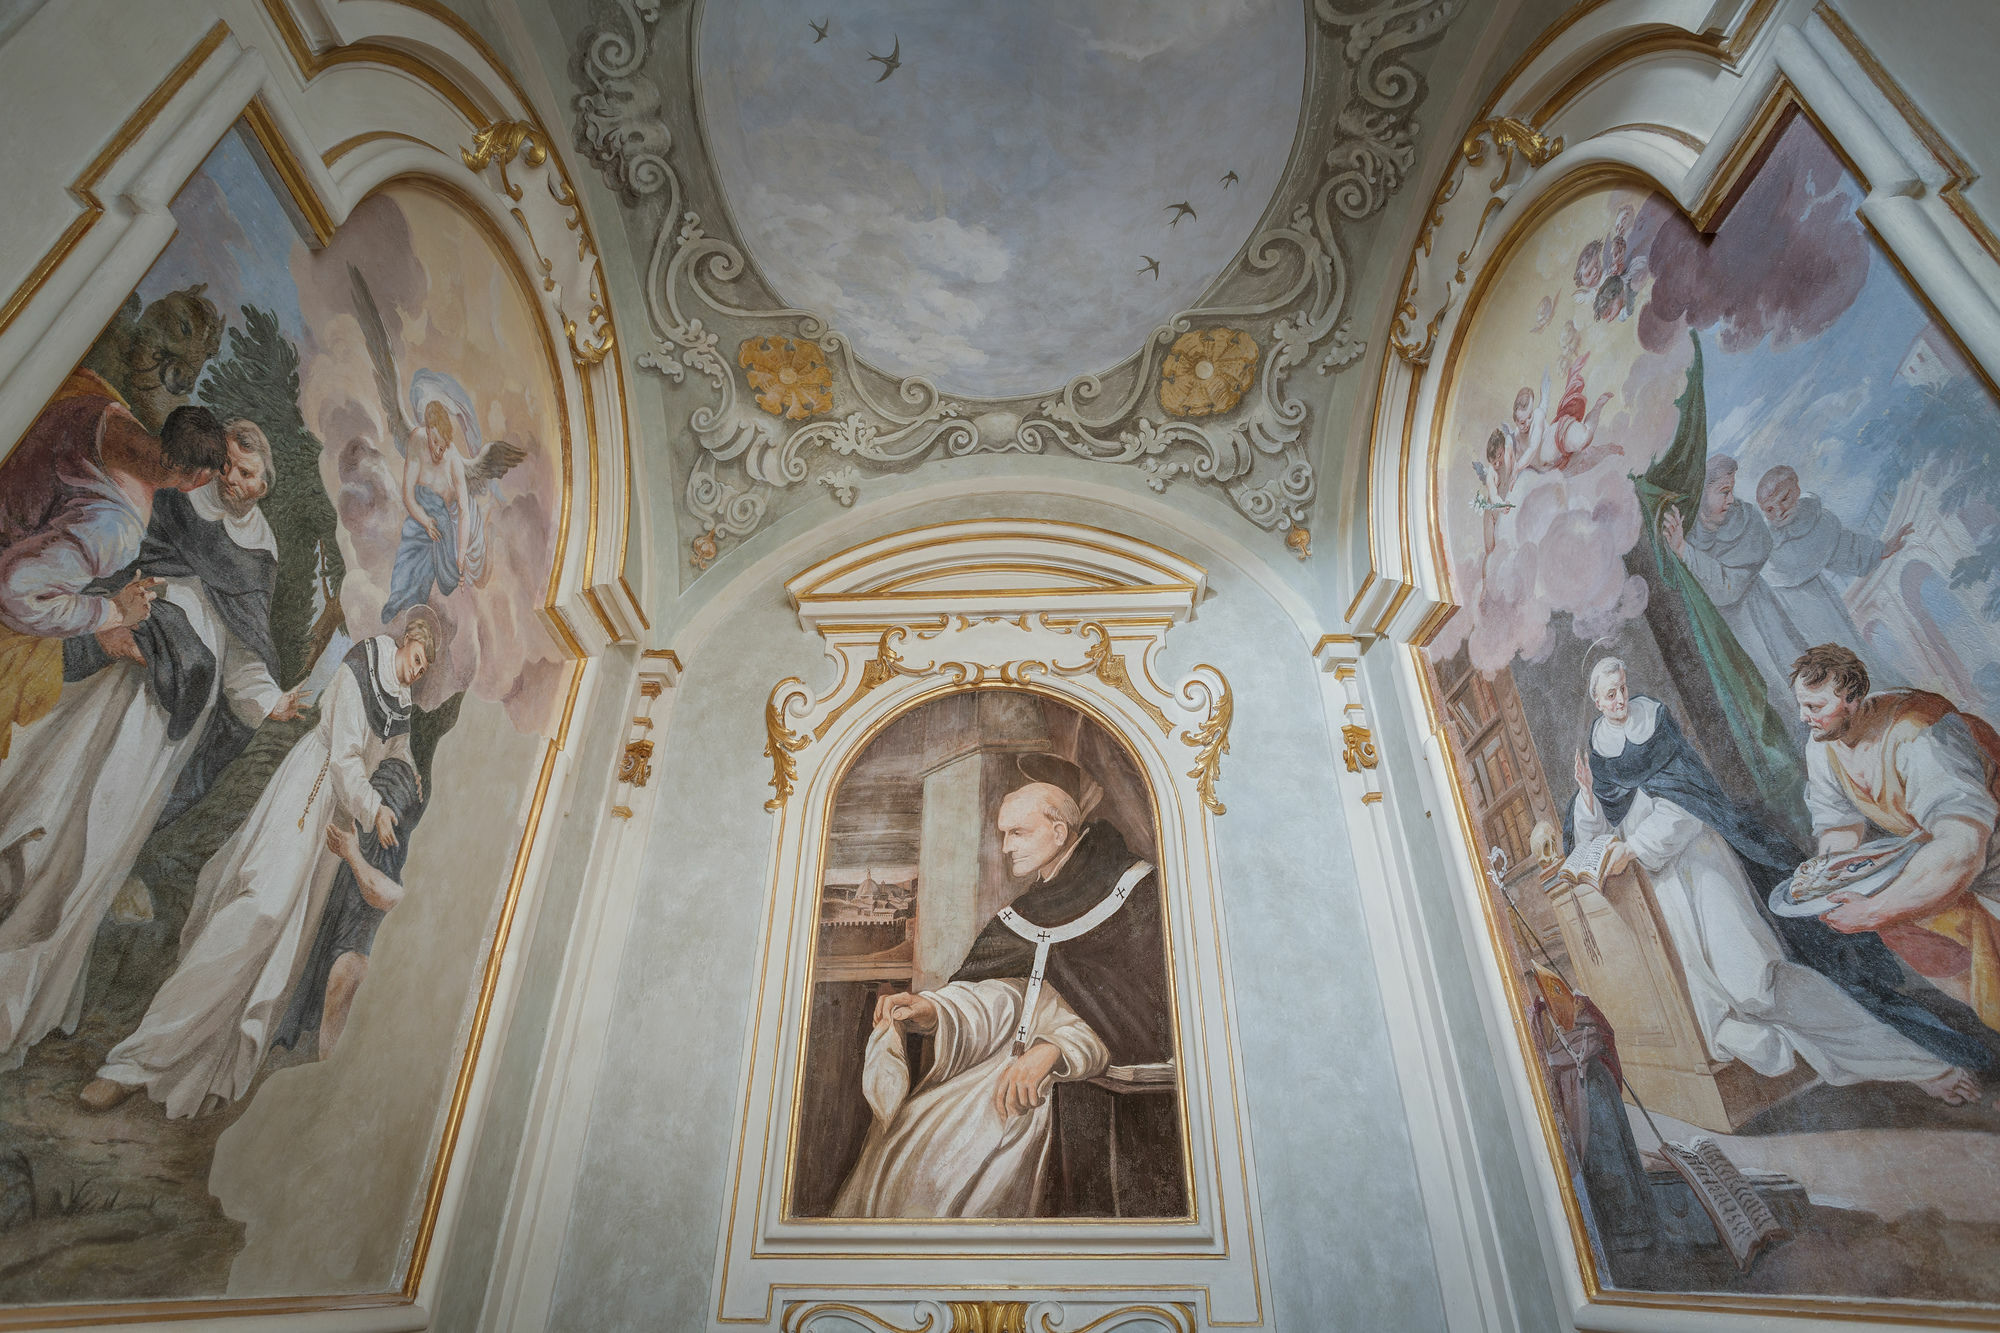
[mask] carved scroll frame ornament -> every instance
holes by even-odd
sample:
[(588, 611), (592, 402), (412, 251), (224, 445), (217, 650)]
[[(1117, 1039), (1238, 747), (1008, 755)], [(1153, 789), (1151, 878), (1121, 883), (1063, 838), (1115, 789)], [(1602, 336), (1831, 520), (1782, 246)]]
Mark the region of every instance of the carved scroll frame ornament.
[[(864, 658), (837, 632), (829, 632), (829, 645), (851, 665), (829, 695), (818, 701), (804, 681), (794, 676), (780, 681), (769, 694), (765, 710), (766, 744), (763, 754), (774, 766), (767, 811), (780, 811), (796, 787), (798, 754), (827, 736), (837, 721), (871, 692), (897, 678), (943, 676), (954, 686), (1024, 685), (1040, 677), (1068, 678), (1090, 676), (1127, 698), (1168, 737), (1177, 725), (1155, 696), (1136, 681), (1112, 633), (1099, 621), (1066, 621), (1044, 612), (1013, 615), (942, 615), (881, 630), (872, 656)], [(1226, 812), (1215, 791), (1233, 712), (1233, 694), (1219, 669), (1202, 663), (1166, 698), (1185, 719), (1179, 740), (1195, 750), (1195, 767), (1188, 772), (1205, 807), (1216, 816)], [(1065, 663), (1056, 654), (1016, 655), (1008, 632), (1058, 634), (1082, 645), (1078, 661)], [(905, 658), (904, 645), (934, 645), (928, 660), (913, 664)]]
[[(690, 60), (694, 0), (678, 0), (673, 21), (662, 27), (668, 0), (617, 0), (618, 15), (579, 40), (579, 92), (573, 100), (578, 144), (628, 206), (654, 219), (655, 239), (643, 283), (653, 337), (634, 362), (675, 386), (695, 448), (681, 501), (690, 522), (690, 565), (698, 572), (712, 564), (724, 543), (743, 539), (823, 484), (843, 507), (855, 503), (863, 477), (979, 453), (1062, 454), (1139, 468), (1155, 492), (1182, 478), (1219, 488), (1240, 513), (1304, 558), (1311, 545), (1306, 523), (1317, 494), (1312, 391), (1294, 377), (1306, 365), (1327, 377), (1357, 363), (1367, 348), (1352, 330), (1346, 232), (1379, 214), (1413, 167), (1424, 79), (1409, 59), (1439, 38), (1466, 0), (1380, 0), (1355, 8), (1311, 2), (1307, 124), (1325, 127), (1316, 153), (1299, 155), (1262, 228), (1199, 304), (1157, 326), (1137, 352), (1109, 372), (1079, 375), (1055, 393), (974, 401), (945, 395), (923, 376), (895, 379), (868, 366), (822, 314), (784, 307), (762, 288), (727, 219), (691, 208), (666, 115), (663, 82), (693, 88), (685, 70), (658, 66)], [(1240, 395), (1225, 402), (1170, 406), (1165, 374), (1189, 338), (1220, 339), (1247, 362)], [(781, 358), (790, 372), (785, 395), (758, 394), (740, 373)]]
[[(1546, 136), (1518, 118), (1502, 117), (1482, 121), (1469, 128), (1452, 168), (1434, 196), (1401, 291), (1390, 334), (1390, 349), (1411, 365), (1427, 365), (1442, 324), (1467, 285), (1468, 268), (1492, 220), (1534, 172), (1565, 148), (1561, 136)], [(1470, 172), (1487, 164), (1490, 149), (1492, 173), (1484, 179), (1487, 197), (1462, 248), (1457, 250), (1449, 277), (1443, 273), (1444, 262), (1435, 250), (1448, 205), (1454, 200)], [(1428, 320), (1419, 315), (1423, 304), (1433, 307)]]
[[(594, 249), (575, 191), (539, 126), (525, 121), (499, 120), (481, 128), (460, 155), (465, 167), (476, 175), (491, 175), (499, 190), (511, 202), (508, 211), (523, 232), (536, 259), (540, 289), (561, 322), (573, 360), (584, 369), (600, 364), (617, 343), (605, 296), (601, 259)], [(539, 175), (542, 187), (532, 191), (514, 177)]]
[(796, 1302), (787, 1308), (780, 1325), (781, 1333), (849, 1333), (856, 1325), (873, 1333), (1200, 1333), (1193, 1305), (1184, 1302), (1126, 1305), (1105, 1309), (1101, 1304), (1081, 1307), (1057, 1300), (920, 1300), (899, 1302), (889, 1312), (840, 1301)]

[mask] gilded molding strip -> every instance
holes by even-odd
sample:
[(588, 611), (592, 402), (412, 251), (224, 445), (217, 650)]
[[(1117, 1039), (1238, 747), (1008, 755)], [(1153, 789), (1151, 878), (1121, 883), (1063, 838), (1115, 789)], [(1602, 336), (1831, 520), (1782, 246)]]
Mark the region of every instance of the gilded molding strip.
[(1183, 731), (1180, 740), (1196, 749), (1196, 764), (1186, 775), (1196, 779), (1197, 790), (1204, 805), (1212, 814), (1219, 815), (1226, 813), (1226, 807), (1214, 794), (1222, 755), (1228, 752), (1228, 732), (1233, 713), (1233, 696), (1227, 680), (1219, 670), (1207, 663), (1196, 666), (1196, 672), (1212, 674), (1218, 685), (1212, 686), (1198, 673), (1181, 686), (1181, 697), (1192, 705), (1196, 692), (1206, 693), (1211, 704), (1208, 717), (1196, 731)]
[(762, 754), (773, 761), (773, 775), (770, 784), (776, 794), (764, 804), (767, 811), (775, 812), (784, 806), (794, 788), (797, 776), (797, 765), (793, 756), (807, 747), (813, 739), (810, 735), (793, 731), (785, 724), (785, 707), (794, 698), (811, 702), (802, 680), (795, 677), (783, 680), (774, 688), (767, 702), (766, 715), (767, 743)]
[[(1527, 123), (1512, 117), (1498, 117), (1473, 124), (1462, 142), (1457, 160), (1434, 196), (1394, 314), (1389, 345), (1402, 360), (1419, 367), (1428, 363), (1442, 322), (1451, 309), (1454, 293), (1464, 282), (1471, 257), (1478, 248), (1489, 223), (1512, 195), (1502, 195), (1520, 160), (1532, 170), (1544, 166), (1565, 148), (1562, 136), (1546, 136)], [(1486, 160), (1486, 143), (1496, 148), (1496, 172), (1488, 182), (1488, 199), (1469, 242), (1457, 258), (1454, 275), (1445, 285), (1444, 299), (1427, 324), (1419, 341), (1412, 328), (1418, 316), (1417, 295), (1421, 274), (1417, 259), (1431, 255), (1446, 207), (1460, 190), (1468, 170)]]
[(1349, 724), (1342, 727), (1343, 747), (1343, 757), (1347, 770), (1351, 773), (1376, 768), (1379, 762), (1379, 754), (1369, 727)]
[(947, 1301), (946, 1307), (952, 1319), (950, 1333), (1027, 1333), (1028, 1303), (1021, 1301)]
[(1109, 1333), (1126, 1321), (1136, 1318), (1149, 1317), (1167, 1325), (1175, 1333), (1199, 1333), (1193, 1304), (1184, 1302), (1175, 1302), (1171, 1304), (1153, 1304), (1135, 1305), (1110, 1312), (1074, 1330), (1058, 1329), (1051, 1314), (1044, 1312), (1040, 1333), (1093, 1333), (1098, 1330)]
[(841, 1302), (826, 1301), (813, 1303), (795, 1303), (788, 1306), (781, 1322), (781, 1333), (809, 1333), (808, 1326), (813, 1320), (825, 1315), (838, 1315), (853, 1321), (867, 1324), (884, 1333), (928, 1333), (935, 1323), (935, 1316), (926, 1313), (918, 1325), (908, 1328), (892, 1323), (864, 1307)]

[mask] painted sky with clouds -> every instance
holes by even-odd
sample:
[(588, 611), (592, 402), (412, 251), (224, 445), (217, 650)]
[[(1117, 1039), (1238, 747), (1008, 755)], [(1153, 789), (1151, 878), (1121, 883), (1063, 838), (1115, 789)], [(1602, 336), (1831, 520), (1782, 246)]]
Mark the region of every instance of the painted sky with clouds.
[[(1275, 190), (1296, 133), (1304, 76), (1306, 14), (1296, 0), (1219, 0), (1196, 6), (1145, 0), (869, 0), (815, 9), (793, 0), (733, 0), (703, 6), (698, 41), (704, 123), (738, 233), (783, 301), (830, 316), (868, 362), (890, 373), (928, 375), (948, 391), (983, 398), (1042, 392), (1125, 359), (1156, 324), (1195, 301), (1247, 240)], [(867, 55), (888, 53), (899, 38), (903, 67), (884, 82)], [(1169, 227), (1167, 205), (1187, 199), (1198, 216)], [(1140, 273), (1142, 253), (1162, 261), (1158, 280)], [(815, 42), (808, 20), (831, 20), (827, 40)]]

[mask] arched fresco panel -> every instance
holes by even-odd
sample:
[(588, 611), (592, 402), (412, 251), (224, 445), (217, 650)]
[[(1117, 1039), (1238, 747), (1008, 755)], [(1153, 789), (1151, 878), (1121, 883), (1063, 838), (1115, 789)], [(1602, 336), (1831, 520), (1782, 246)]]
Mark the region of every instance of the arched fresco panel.
[(1053, 696), (1014, 688), (949, 693), (900, 713), (869, 740), (835, 787), (819, 870), (819, 904), (788, 1211), (798, 1218), (1181, 1218), (1189, 1215), (1171, 968), (1160, 879), (1157, 799), (1124, 744), (1091, 715)]
[(1526, 1049), (1577, 1232), (1605, 1289), (1991, 1303), (2000, 1299), (2000, 1118), (1992, 1099), (2000, 1080), (2000, 744), (1992, 662), (2000, 642), (2000, 416), (1993, 393), (1857, 216), (1863, 190), (1808, 118), (1794, 116), (1712, 237), (1699, 234), (1669, 200), (1630, 176), (1559, 192), (1504, 245), (1449, 357), (1433, 486), (1455, 613), (1424, 654)]
[(359, 204), (322, 249), (302, 240), (257, 135), (242, 127), (225, 136), (173, 201), (178, 233), (0, 468), (0, 711), (0, 1200), (0, 1305), (238, 1295), (306, 1296), (392, 1290), (402, 1281), (485, 964), (569, 678), (544, 624), (569, 458), (549, 339), (519, 270), (476, 215), (428, 183), (394, 182)]

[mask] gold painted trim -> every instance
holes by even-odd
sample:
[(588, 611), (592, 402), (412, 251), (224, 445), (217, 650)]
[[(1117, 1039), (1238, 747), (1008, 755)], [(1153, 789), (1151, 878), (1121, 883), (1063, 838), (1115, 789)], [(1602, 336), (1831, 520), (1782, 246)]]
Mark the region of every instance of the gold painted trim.
[(242, 108), (240, 117), (260, 146), (283, 187), (296, 207), (309, 233), (313, 248), (323, 248), (331, 241), (335, 228), (330, 212), (307, 176), (260, 93)]
[(1829, 0), (1822, 0), (1813, 10), (1881, 92), (1950, 177), (1937, 193), (1989, 257), (2000, 263), (2000, 236), (1964, 196), (1964, 189), (1978, 180), (1980, 175), (1956, 150), (1934, 122), (1926, 116)]
[(653, 660), (664, 660), (670, 663), (676, 671), (684, 669), (681, 661), (676, 651), (670, 648), (664, 649), (648, 649), (642, 650), (640, 655), (642, 659)]
[(431, 143), (416, 136), (398, 131), (379, 130), (361, 133), (339, 142), (322, 154), (322, 164), (330, 168), (338, 161), (352, 152), (370, 143), (385, 141), (398, 141), (413, 144), (430, 151), (437, 151)]
[(1186, 775), (1194, 778), (1201, 801), (1211, 814), (1222, 815), (1227, 810), (1214, 791), (1219, 776), (1221, 757), (1229, 751), (1228, 733), (1233, 715), (1233, 695), (1227, 680), (1220, 670), (1209, 664), (1199, 664), (1195, 672), (1209, 671), (1219, 683), (1219, 692), (1211, 692), (1211, 709), (1208, 717), (1195, 731), (1182, 731), (1181, 742), (1196, 748), (1195, 766)]
[(947, 1301), (946, 1307), (952, 1321), (950, 1333), (1027, 1333), (1028, 1303), (1024, 1301)]
[(765, 716), (767, 739), (763, 754), (773, 762), (773, 775), (770, 783), (775, 795), (764, 803), (767, 812), (776, 812), (785, 805), (794, 789), (797, 775), (796, 755), (811, 743), (811, 735), (791, 730), (786, 723), (786, 709), (793, 699), (803, 699), (810, 705), (811, 697), (800, 678), (790, 677), (779, 682), (773, 689), (767, 701)]
[[(1169, 1304), (1148, 1304), (1128, 1306), (1110, 1312), (1074, 1330), (1074, 1333), (1090, 1333), (1105, 1326), (1115, 1319), (1128, 1319), (1139, 1316), (1148, 1316), (1168, 1325), (1173, 1333), (1199, 1333), (1194, 1309), (1191, 1303), (1174, 1302)], [(1044, 1312), (1039, 1333), (1071, 1333), (1056, 1323), (1052, 1313)]]
[[(822, 1301), (813, 1303), (799, 1302), (787, 1304), (781, 1325), (781, 1333), (803, 1333), (808, 1322), (823, 1315), (838, 1315), (858, 1323), (870, 1325), (881, 1333), (929, 1333), (935, 1322), (934, 1316), (925, 1313), (922, 1322), (910, 1328), (895, 1324), (864, 1307), (841, 1302)], [(939, 1333), (951, 1333), (950, 1329)]]
[(95, 191), (110, 168), (152, 124), (230, 34), (227, 24), (218, 20), (183, 59), (124, 122), (68, 188), (68, 193), (83, 206), (83, 212), (73, 219), (0, 308), (0, 336), (6, 331), (105, 213), (106, 207)]
[[(443, 71), (407, 51), (380, 42), (364, 41), (315, 51), (284, 0), (263, 0), (263, 9), (293, 63), (308, 82), (329, 69), (343, 64), (372, 63), (397, 69), (436, 94), (470, 124), (481, 125), (491, 118), (478, 100)], [(428, 6), (397, 0), (396, 2), (437, 16)], [(489, 62), (502, 72), (506, 67), (495, 59)]]
[(1379, 763), (1379, 754), (1370, 729), (1364, 726), (1350, 724), (1342, 726), (1343, 758), (1347, 771), (1357, 773), (1364, 769), (1375, 769)]
[[(828, 810), (849, 772), (876, 739), (894, 723), (919, 708), (951, 695), (984, 690), (1002, 690), (1040, 695), (1072, 708), (1101, 727), (1123, 751), (1144, 784), (1153, 818), (1155, 843), (1163, 842), (1167, 826), (1161, 797), (1136, 746), (1120, 724), (1089, 698), (1073, 695), (1027, 679), (982, 679), (971, 681), (949, 679), (918, 691), (869, 724), (860, 736), (848, 743), (825, 788)], [(1200, 1220), (1192, 1151), (1193, 1122), (1190, 1116), (1178, 982), (1180, 970), (1176, 958), (1166, 866), (1157, 867), (1177, 1079), (1175, 1084), (1187, 1212), (1177, 1218), (1080, 1218), (1041, 1223), (1068, 1228), (1128, 1227), (1139, 1224), (1196, 1225)], [(807, 1040), (810, 1033), (810, 1009), (818, 964), (818, 931), (811, 930), (806, 947), (806, 971), (799, 1012), (785, 1155), (780, 1195), (780, 1221), (795, 1226), (862, 1225), (908, 1226), (910, 1218), (853, 1219), (796, 1216), (792, 1204)], [(922, 1218), (927, 1225), (957, 1228), (1017, 1227), (1037, 1221), (1031, 1218)], [(811, 891), (815, 898), (822, 891), (833, 824), (822, 820)], [(767, 1105), (765, 1136), (759, 1156), (759, 1194), (763, 1187), (762, 1174), (768, 1161), (773, 1106)], [(1039, 1252), (1011, 1250), (1005, 1256), (1011, 1260), (1077, 1257), (1074, 1251)], [(1223, 1247), (1221, 1254), (1187, 1254), (1154, 1256), (1201, 1259), (1228, 1257), (1227, 1218), (1220, 1218)], [(878, 1257), (862, 1254), (784, 1252), (784, 1257), (851, 1259)], [(767, 931), (775, 917), (777, 895), (785, 888), (783, 878), (775, 878), (771, 887), (772, 903)], [(773, 1044), (772, 1065), (774, 1090), (784, 1043), (783, 1038)], [(943, 663), (902, 673), (914, 676), (943, 674)], [(989, 1255), (924, 1254), (925, 1259), (993, 1257)], [(740, 1148), (731, 1191), (740, 1185), (742, 1164)], [(1195, 872), (1184, 853), (1181, 868), (1190, 882)], [(773, 1257), (752, 1242), (752, 1258)], [(1177, 812), (1181, 812), (1179, 791), (1169, 787)], [(742, 1128), (746, 1133), (750, 1107), (746, 1096)], [(794, 859), (795, 872), (803, 863), (803, 844)], [(1178, 827), (1185, 830), (1189, 823), (1184, 817)], [(764, 964), (768, 968), (769, 943)]]
[(1360, 799), (1364, 805), (1381, 803), (1383, 799), (1383, 793), (1379, 791), (1369, 791), (1362, 793)]

